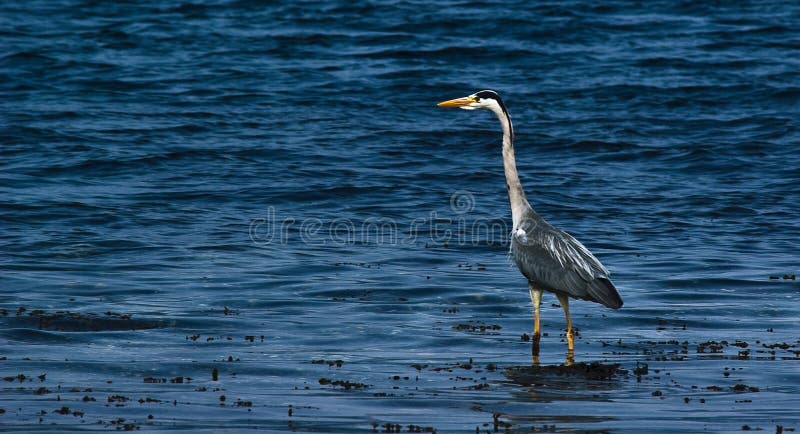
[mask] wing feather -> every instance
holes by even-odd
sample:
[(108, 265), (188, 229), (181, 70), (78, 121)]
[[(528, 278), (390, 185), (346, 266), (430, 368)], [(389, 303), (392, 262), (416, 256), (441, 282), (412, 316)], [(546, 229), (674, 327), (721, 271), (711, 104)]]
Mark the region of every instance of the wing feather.
[(615, 309), (622, 305), (622, 300), (610, 280), (608, 271), (586, 247), (571, 235), (549, 224), (536, 215), (523, 220), (518, 228), (512, 233), (511, 253), (520, 270), (530, 281), (547, 289), (568, 294), (574, 297), (598, 302)]

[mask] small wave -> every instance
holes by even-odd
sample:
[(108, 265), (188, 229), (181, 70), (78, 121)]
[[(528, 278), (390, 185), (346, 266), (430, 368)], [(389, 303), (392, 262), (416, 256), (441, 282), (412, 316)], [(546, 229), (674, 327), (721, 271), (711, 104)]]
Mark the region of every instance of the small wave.
[(356, 57), (365, 57), (373, 59), (426, 59), (445, 60), (449, 58), (470, 58), (474, 60), (486, 58), (491, 58), (499, 56), (533, 56), (537, 54), (533, 51), (521, 49), (509, 50), (503, 47), (483, 46), (450, 46), (441, 48), (420, 50), (399, 49), (395, 48), (377, 50), (352, 54)]
[(0, 59), (0, 65), (4, 66), (35, 65), (40, 66), (46, 64), (54, 64), (60, 62), (56, 59), (36, 52), (24, 51), (3, 55)]

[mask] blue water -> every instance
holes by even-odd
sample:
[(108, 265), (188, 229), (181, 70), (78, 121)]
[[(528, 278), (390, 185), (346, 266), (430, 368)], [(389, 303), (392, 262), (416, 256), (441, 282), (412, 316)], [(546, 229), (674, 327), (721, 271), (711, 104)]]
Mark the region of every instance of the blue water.
[[(791, 2), (537, 2), (348, 2), (332, 0), (286, 4), (222, 1), (202, 3), (38, 1), (0, 4), (0, 369), (0, 430), (250, 430), (314, 432), (434, 431), (439, 432), (643, 432), (656, 427), (665, 432), (800, 429), (800, 325), (797, 320), (800, 186), (800, 6)], [(507, 256), (510, 218), (501, 163), (499, 125), (491, 113), (438, 110), (435, 103), (490, 88), (503, 94), (517, 129), (517, 162), (529, 199), (538, 212), (585, 243), (609, 268), (626, 305), (616, 312), (582, 300), (570, 304), (578, 335), (574, 361), (621, 365), (610, 380), (539, 372), (524, 381), (512, 373), (530, 364), (531, 309), (525, 281)], [(541, 367), (565, 364), (564, 317), (554, 296), (544, 295)]]

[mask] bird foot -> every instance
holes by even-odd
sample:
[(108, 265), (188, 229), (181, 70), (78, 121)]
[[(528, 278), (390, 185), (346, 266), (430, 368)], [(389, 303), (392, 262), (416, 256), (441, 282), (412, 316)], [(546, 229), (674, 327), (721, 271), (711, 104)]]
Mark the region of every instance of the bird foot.
[(573, 365), (574, 363), (574, 351), (570, 350), (567, 353), (565, 360), (565, 366), (567, 366), (568, 367)]
[(538, 358), (540, 351), (540, 340), (541, 336), (540, 333), (533, 333), (532, 338), (532, 354), (533, 356)]

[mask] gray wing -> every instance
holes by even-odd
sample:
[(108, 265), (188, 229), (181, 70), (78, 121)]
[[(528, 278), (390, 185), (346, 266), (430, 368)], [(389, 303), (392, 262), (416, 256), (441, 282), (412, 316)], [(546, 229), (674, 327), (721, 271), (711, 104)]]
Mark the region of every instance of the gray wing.
[(530, 281), (544, 289), (565, 293), (573, 297), (594, 301), (615, 309), (621, 307), (623, 302), (610, 279), (608, 271), (592, 253), (576, 239), (567, 233), (551, 225), (536, 215), (526, 216), (512, 234), (511, 253), (522, 274)]

